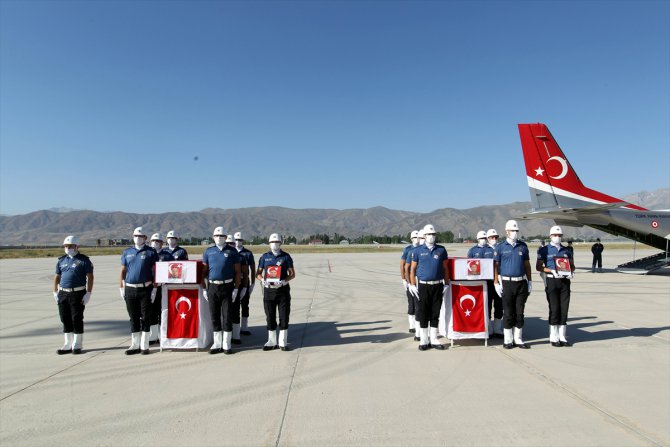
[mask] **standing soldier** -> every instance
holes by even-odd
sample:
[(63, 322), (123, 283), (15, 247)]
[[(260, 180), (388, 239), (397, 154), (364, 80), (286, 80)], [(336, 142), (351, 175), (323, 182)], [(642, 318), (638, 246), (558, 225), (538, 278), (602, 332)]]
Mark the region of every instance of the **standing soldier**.
[(77, 236), (69, 235), (64, 239), (63, 244), (65, 255), (58, 257), (53, 286), (53, 296), (58, 306), (60, 318), (63, 325), (64, 341), (64, 346), (56, 351), (60, 355), (68, 353), (78, 354), (82, 353), (83, 333), (83, 317), (85, 306), (90, 299), (94, 280), (93, 271), (93, 265), (88, 257), (78, 252), (79, 242)]
[(264, 308), (267, 320), (268, 340), (263, 348), (264, 352), (277, 348), (277, 310), (279, 314), (279, 347), (283, 351), (290, 350), (287, 343), (291, 296), (289, 281), (296, 277), (292, 258), (289, 254), (281, 250), (281, 239), (277, 233), (272, 233), (269, 238), (270, 251), (266, 252), (260, 257), (255, 277), (263, 283)]
[(236, 248), (241, 257), (246, 260), (245, 271), (243, 275), (242, 294), (233, 313), (234, 318), (233, 321), (240, 323), (240, 306), (241, 308), (241, 327), (239, 328), (241, 335), (252, 335), (248, 328), (249, 306), (249, 301), (255, 285), (255, 270), (256, 272), (255, 260), (252, 252), (243, 246), (245, 241), (240, 231), (234, 234)]
[(483, 258), (483, 254), (484, 250), (488, 243), (487, 237), (486, 235), (486, 231), (479, 231), (477, 234), (477, 245), (470, 248), (467, 254), (467, 258)]
[[(411, 266), (411, 262), (416, 259), (415, 254), (417, 248), (425, 244), (424, 230), (423, 228), (418, 231), (417, 245), (409, 250), (405, 266), (406, 272), (405, 278), (410, 282)], [(415, 332), (414, 341), (420, 341), (420, 320), (418, 310), (419, 302), (418, 289), (407, 286), (412, 297), (415, 312), (414, 315), (414, 324)], [(412, 277), (416, 280), (415, 276)]]
[(212, 235), (216, 245), (206, 249), (203, 255), (203, 295), (209, 303), (213, 329), (214, 341), (209, 353), (214, 354), (222, 352), (226, 354), (232, 353), (231, 345), (232, 339), (232, 329), (231, 310), (232, 302), (237, 298), (238, 290), (241, 280), (240, 257), (236, 250), (226, 243), (226, 236), (222, 227), (216, 227)]
[(178, 245), (179, 240), (179, 236), (175, 230), (172, 230), (167, 233), (166, 238), (169, 246), (165, 248), (169, 253), (171, 257), (171, 260), (182, 261), (188, 260), (188, 254), (186, 250)]
[[(502, 298), (497, 294), (494, 284), (496, 283), (492, 280), (487, 280), (487, 289), (489, 308), (489, 321), (491, 318), (491, 310), (493, 307), (493, 326), (492, 324), (493, 337), (498, 338), (503, 338), (503, 326), (502, 322), (503, 314)], [(488, 245), (483, 249), (483, 258), (492, 259), (494, 258), (495, 250), (499, 237), (497, 231), (494, 229), (489, 229), (486, 233), (487, 241)]]
[(592, 245), (591, 251), (593, 255), (592, 266), (592, 273), (595, 273), (596, 269), (597, 264), (599, 274), (602, 273), (602, 252), (604, 251), (604, 247), (601, 243), (599, 238), (597, 238), (596, 243)]
[(125, 302), (130, 319), (131, 331), (131, 346), (124, 353), (131, 355), (137, 354), (141, 351), (143, 355), (149, 354), (149, 341), (151, 314), (151, 305), (155, 301), (157, 292), (153, 282), (155, 264), (158, 260), (158, 255), (154, 249), (146, 245), (147, 237), (142, 227), (136, 227), (133, 233), (134, 246), (125, 250), (121, 256), (120, 293)]
[[(155, 344), (159, 342), (160, 330), (160, 322), (162, 306), (162, 286), (155, 283), (156, 297), (151, 304), (151, 308), (149, 344)], [(151, 237), (150, 243), (152, 248), (155, 250), (158, 256), (158, 261), (170, 261), (171, 259), (170, 252), (166, 249), (164, 249), (163, 239), (160, 233), (154, 233)]]
[(402, 282), (408, 302), (408, 308), (407, 315), (408, 313), (409, 333), (415, 333), (415, 310), (414, 301), (415, 299), (409, 288), (410, 281), (409, 280), (409, 267), (411, 264), (411, 252), (418, 244), (418, 230), (413, 230), (411, 233), (411, 239), (412, 243), (406, 246), (403, 250), (400, 262), (400, 269)]
[(571, 254), (567, 247), (561, 245), (562, 231), (561, 226), (553, 226), (550, 230), (550, 244), (540, 249), (536, 265), (536, 269), (546, 274), (547, 294), (549, 305), (549, 323), (550, 333), (549, 337), (551, 345), (555, 347), (568, 346), (572, 345), (566, 340), (567, 317), (570, 299), (570, 280), (574, 275), (574, 262)]
[[(425, 244), (417, 247), (413, 254), (410, 271), (411, 286), (414, 293), (419, 296), (417, 312), (420, 322), (420, 341), (419, 350), (423, 351), (432, 348), (443, 350), (445, 346), (438, 341), (437, 334), (440, 312), (444, 296), (449, 286), (448, 254), (443, 246), (436, 244), (436, 232), (433, 225), (425, 225), (424, 230)], [(428, 328), (430, 323), (430, 333)]]
[(518, 223), (514, 220), (508, 220), (505, 226), (507, 239), (496, 247), (494, 255), (494, 281), (497, 294), (502, 297), (504, 326), (504, 342), (503, 347), (507, 349), (517, 346), (523, 349), (531, 348), (523, 342), (522, 331), (524, 324), (524, 311), (526, 301), (532, 290), (532, 281), (528, 247), (524, 242), (518, 240), (519, 232)]

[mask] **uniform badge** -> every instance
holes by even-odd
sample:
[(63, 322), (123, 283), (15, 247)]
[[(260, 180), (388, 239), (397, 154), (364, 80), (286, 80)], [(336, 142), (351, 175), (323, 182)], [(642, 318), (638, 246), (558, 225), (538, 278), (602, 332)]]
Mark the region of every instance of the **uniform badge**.
[(524, 252), (520, 251), (517, 253), (521, 256), (523, 256), (523, 253)]
[(435, 257), (433, 258), (437, 260), (439, 257), (436, 253), (433, 257)]
[(228, 258), (227, 257), (230, 255), (228, 253), (224, 253), (224, 257)]

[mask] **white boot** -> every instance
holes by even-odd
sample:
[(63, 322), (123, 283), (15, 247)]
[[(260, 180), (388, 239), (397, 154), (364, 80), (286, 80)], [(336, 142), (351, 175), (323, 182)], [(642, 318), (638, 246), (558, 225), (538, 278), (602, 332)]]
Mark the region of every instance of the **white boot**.
[(504, 336), (503, 347), (507, 349), (508, 349), (512, 348), (514, 344), (513, 341), (513, 329), (505, 329), (507, 328), (503, 329), (503, 338)]
[(277, 348), (277, 335), (275, 330), (268, 330), (268, 340), (264, 346), (262, 350), (267, 351), (272, 350)]
[(523, 349), (527, 349), (530, 347), (524, 343), (522, 337), (523, 328), (516, 328), (516, 327), (512, 330), (514, 330), (514, 344), (518, 347)]
[(229, 354), (232, 352), (231, 347), (232, 336), (232, 332), (225, 331), (223, 332), (222, 341), (222, 349), (224, 354)]
[(126, 355), (130, 355), (137, 354), (140, 352), (140, 332), (135, 332), (131, 333), (131, 344), (129, 348), (125, 352)]
[(494, 319), (493, 322), (493, 330), (494, 336), (497, 335), (503, 335), (503, 326), (502, 319)]
[(146, 332), (142, 331), (141, 334), (140, 349), (142, 354), (144, 355), (148, 355), (149, 353), (149, 344), (150, 332)]
[(73, 354), (81, 354), (82, 350), (83, 338), (83, 334), (74, 334), (74, 340), (72, 346), (72, 350)]
[(240, 333), (244, 335), (251, 335), (250, 331), (248, 329), (248, 317), (242, 317), (241, 320), (241, 328)]
[(241, 344), (240, 333), (240, 324), (237, 324), (233, 323), (232, 336), (232, 343), (237, 344)]
[(213, 343), (209, 351), (210, 354), (216, 354), (221, 352), (222, 348), (222, 344), (223, 332), (221, 331), (216, 331), (214, 332), (213, 333)]
[(286, 351), (290, 350), (290, 349), (287, 342), (288, 338), (288, 330), (280, 330), (279, 335), (279, 346), (282, 351)]
[(64, 354), (72, 352), (73, 338), (74, 333), (68, 332), (70, 333), (64, 333), (64, 343), (63, 347), (57, 350), (57, 354), (61, 355)]
[(415, 319), (413, 315), (408, 315), (409, 332), (411, 333), (415, 333)]
[(414, 315), (414, 324), (415, 332), (414, 341), (420, 341), (421, 333), (421, 329), (419, 319), (418, 321)]
[(572, 346), (572, 344), (567, 341), (566, 336), (567, 325), (559, 325), (558, 328), (558, 341), (560, 342), (561, 346)]
[(430, 343), (429, 328), (419, 328), (418, 330), (420, 333), (420, 341), (419, 350), (425, 350), (429, 349), (430, 345)]
[(155, 325), (151, 325), (150, 328), (149, 343), (152, 344), (159, 341), (159, 325), (157, 324)]
[(435, 349), (444, 350), (445, 346), (441, 344), (438, 340), (437, 333), (438, 329), (433, 327), (430, 327), (429, 331), (430, 337), (430, 343), (431, 347)]
[(556, 325), (549, 325), (549, 340), (552, 346), (559, 347), (560, 347), (558, 332), (558, 326)]

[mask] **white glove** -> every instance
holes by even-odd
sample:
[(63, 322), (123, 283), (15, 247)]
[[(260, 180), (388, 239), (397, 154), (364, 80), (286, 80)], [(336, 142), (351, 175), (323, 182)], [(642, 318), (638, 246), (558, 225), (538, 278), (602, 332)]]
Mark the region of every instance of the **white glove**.
[(53, 292), (54, 300), (55, 298), (56, 303), (58, 303), (58, 292)]
[(551, 272), (552, 276), (555, 278), (559, 278), (559, 273), (558, 275), (557, 271), (552, 269)]
[(119, 289), (121, 298), (125, 300), (124, 288), (122, 287), (120, 288)]
[(494, 283), (494, 287), (496, 291), (496, 292), (501, 298), (503, 295), (503, 288), (502, 284), (498, 283)]
[(569, 279), (573, 279), (575, 275), (575, 272), (573, 271), (566, 277)]
[(280, 287), (286, 286), (288, 283), (288, 281), (286, 280), (280, 280)]
[(255, 283), (251, 283), (249, 286), (249, 294), (251, 297), (251, 293), (252, 295), (254, 289)]
[(529, 295), (532, 291), (532, 281), (530, 280), (528, 280), (527, 284), (528, 290)]
[(443, 287), (443, 293), (442, 291), (443, 296), (446, 296), (448, 292), (449, 288), (449, 284), (447, 284), (445, 283)]
[(260, 281), (263, 287), (265, 288), (269, 285), (268, 284), (266, 280), (262, 280)]
[(203, 297), (204, 297), (207, 302), (208, 300), (208, 295), (207, 290), (203, 289)]
[(247, 287), (243, 287), (245, 288), (242, 288), (239, 294), (240, 298), (240, 299), (244, 297), (245, 296), (247, 291)]
[(408, 287), (410, 292), (419, 300), (419, 296), (418, 287), (415, 285), (413, 285), (409, 284)]
[(408, 289), (408, 283), (406, 279), (405, 281), (404, 277), (402, 280), (403, 286), (406, 292)]
[(239, 289), (234, 289), (232, 292), (232, 302), (235, 302), (238, 296)]
[(86, 292), (83, 297), (82, 302), (83, 305), (86, 305), (89, 301), (91, 297), (91, 292)]
[(151, 299), (151, 303), (155, 303), (154, 302), (156, 298), (157, 292), (157, 288), (153, 288), (151, 292), (150, 299)]

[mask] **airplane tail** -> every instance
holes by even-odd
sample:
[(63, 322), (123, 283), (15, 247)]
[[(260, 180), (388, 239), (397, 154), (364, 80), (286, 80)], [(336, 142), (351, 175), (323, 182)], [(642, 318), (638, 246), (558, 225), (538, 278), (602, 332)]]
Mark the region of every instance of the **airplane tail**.
[(590, 208), (597, 209), (622, 207), (639, 210), (646, 209), (591, 189), (584, 186), (545, 124), (539, 123), (532, 124), (518, 124), (531, 199), (535, 211), (563, 209), (579, 209)]

